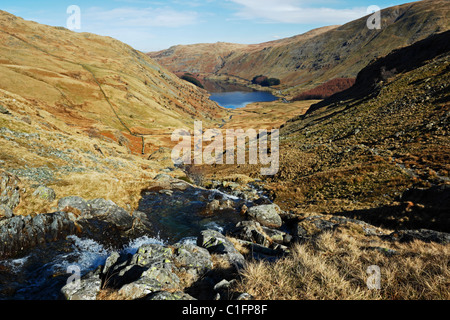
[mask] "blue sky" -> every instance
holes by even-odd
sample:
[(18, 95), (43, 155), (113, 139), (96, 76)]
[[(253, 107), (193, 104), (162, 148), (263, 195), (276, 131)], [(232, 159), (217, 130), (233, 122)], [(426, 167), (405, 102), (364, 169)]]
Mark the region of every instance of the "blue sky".
[(0, 9), (29, 20), (54, 26), (66, 26), (68, 17), (67, 8), (71, 5), (78, 5), (81, 10), (81, 29), (76, 32), (89, 32), (116, 38), (144, 52), (166, 49), (173, 45), (181, 44), (225, 42), (246, 43), (259, 43), (301, 34), (315, 28), (329, 25), (342, 24), (367, 15), (367, 8), (372, 5), (382, 8), (405, 3), (410, 1), (384, 0), (356, 1), (318, 0), (314, 1), (298, 0), (192, 0), (188, 1), (178, 0), (156, 0), (152, 1), (140, 0), (73, 0), (67, 1), (1, 0)]

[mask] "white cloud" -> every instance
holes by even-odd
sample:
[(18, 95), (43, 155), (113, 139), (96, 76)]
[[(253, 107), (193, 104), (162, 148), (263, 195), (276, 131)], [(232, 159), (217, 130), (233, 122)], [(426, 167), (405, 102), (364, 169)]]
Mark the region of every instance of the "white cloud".
[(83, 20), (90, 24), (98, 24), (107, 25), (113, 28), (116, 27), (131, 27), (135, 28), (144, 27), (179, 27), (196, 24), (198, 20), (198, 13), (191, 11), (179, 11), (169, 8), (143, 8), (127, 7), (117, 8), (110, 10), (106, 10), (94, 7), (95, 8), (90, 8), (83, 13)]
[(242, 6), (234, 16), (241, 19), (258, 19), (262, 22), (295, 23), (298, 24), (342, 24), (362, 17), (367, 15), (366, 8), (338, 9), (323, 7), (308, 7), (304, 1), (300, 0), (228, 0)]

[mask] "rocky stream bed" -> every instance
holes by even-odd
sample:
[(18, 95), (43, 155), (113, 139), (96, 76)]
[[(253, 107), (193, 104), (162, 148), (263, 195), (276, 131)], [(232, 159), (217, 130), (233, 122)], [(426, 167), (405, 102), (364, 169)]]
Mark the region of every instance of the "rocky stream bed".
[[(389, 233), (362, 221), (337, 216), (331, 217), (318, 214), (303, 218), (284, 211), (261, 192), (249, 185), (242, 191), (241, 185), (231, 182), (214, 182), (206, 189), (161, 173), (155, 178), (151, 188), (143, 192), (138, 211), (128, 212), (111, 201), (102, 199), (86, 200), (79, 197), (59, 198), (57, 212), (26, 216), (15, 216), (11, 211), (18, 202), (13, 175), (4, 175), (1, 188), (0, 225), (0, 299), (31, 300), (51, 299), (96, 300), (101, 291), (116, 292), (121, 299), (181, 300), (200, 299), (252, 299), (246, 292), (231, 292), (229, 289), (239, 276), (239, 271), (244, 268), (248, 259), (262, 259), (273, 261), (288, 254), (291, 244), (301, 241), (307, 241), (319, 233), (351, 224), (367, 237), (381, 237), (393, 241), (409, 241), (414, 239), (450, 243), (450, 234), (428, 230), (406, 230)], [(223, 270), (223, 260), (229, 270)], [(385, 254), (396, 254), (387, 250)], [(217, 261), (222, 261), (219, 268)]]

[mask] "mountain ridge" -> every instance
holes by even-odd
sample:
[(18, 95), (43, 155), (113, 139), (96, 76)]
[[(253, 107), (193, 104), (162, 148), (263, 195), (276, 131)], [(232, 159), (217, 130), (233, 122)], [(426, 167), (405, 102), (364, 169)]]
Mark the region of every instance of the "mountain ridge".
[(433, 34), (448, 30), (450, 26), (448, 21), (449, 9), (445, 1), (439, 0), (430, 0), (409, 3), (388, 8), (381, 11), (382, 23), (382, 30), (369, 30), (366, 25), (367, 16), (340, 26), (316, 30), (317, 34), (310, 37), (289, 38), (277, 43), (282, 45), (273, 46), (262, 44), (263, 48), (251, 53), (247, 51), (239, 51), (230, 52), (220, 61), (211, 60), (207, 51), (202, 54), (201, 49), (195, 45), (172, 47), (170, 50), (147, 54), (174, 72), (190, 72), (203, 74), (207, 77), (213, 75), (220, 75), (250, 80), (255, 76), (261, 74), (282, 79), (282, 85), (276, 89), (282, 89), (284, 94), (291, 96), (335, 78), (354, 78), (360, 70), (377, 57), (383, 56), (395, 49), (412, 44)]

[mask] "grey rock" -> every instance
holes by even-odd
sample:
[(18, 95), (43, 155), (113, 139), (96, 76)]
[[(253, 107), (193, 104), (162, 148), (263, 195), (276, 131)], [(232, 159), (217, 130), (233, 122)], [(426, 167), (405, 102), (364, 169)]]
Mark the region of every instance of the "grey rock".
[(6, 218), (10, 218), (14, 215), (12, 210), (8, 207), (4, 205), (0, 205), (0, 219)]
[(15, 216), (8, 219), (4, 219), (0, 221), (0, 257), (12, 257), (26, 249), (31, 248), (39, 244), (47, 243), (62, 239), (71, 234), (75, 234), (76, 230), (74, 223), (66, 212), (57, 212), (48, 214), (41, 214), (34, 216)]
[(248, 293), (243, 293), (241, 294), (235, 299), (240, 301), (243, 300), (243, 301), (250, 300), (254, 300), (254, 297)]
[(115, 251), (116, 252), (112, 252), (107, 259), (103, 268), (102, 273), (106, 276), (108, 276), (110, 273), (112, 267), (117, 264), (121, 256), (119, 252)]
[(90, 208), (87, 202), (87, 201), (80, 197), (76, 196), (72, 196), (68, 197), (62, 198), (58, 200), (58, 210), (61, 211), (71, 212), (76, 214), (78, 216), (83, 217), (90, 213)]
[(110, 223), (116, 226), (120, 229), (124, 230), (132, 228), (133, 224), (133, 217), (127, 211), (120, 207), (116, 205), (113, 201), (109, 200), (101, 199), (95, 199), (87, 202), (87, 204), (90, 209), (90, 216)]
[(154, 293), (147, 298), (149, 300), (196, 300), (195, 298), (181, 291), (173, 292), (162, 291)]
[(61, 290), (62, 293), (67, 300), (96, 300), (98, 294), (101, 289), (101, 281), (99, 277), (95, 276), (88, 276), (90, 277), (83, 278), (78, 282), (80, 283), (74, 282), (65, 285)]
[(154, 279), (145, 277), (142, 277), (137, 280), (133, 282), (126, 284), (119, 289), (118, 293), (126, 299), (130, 300), (134, 300), (143, 298), (152, 293), (160, 291), (162, 287), (158, 281)]
[(204, 248), (191, 244), (174, 244), (174, 264), (181, 270), (188, 271), (197, 278), (204, 274), (213, 268), (213, 264), (211, 256), (208, 250)]
[(54, 190), (48, 187), (44, 186), (40, 186), (34, 191), (33, 196), (38, 197), (42, 199), (46, 200), (50, 202), (54, 201), (56, 198), (56, 194)]
[(155, 176), (153, 180), (160, 182), (170, 182), (174, 180), (175, 179), (171, 176), (167, 174), (159, 174)]
[(261, 205), (252, 207), (248, 209), (247, 214), (254, 219), (264, 226), (272, 228), (278, 228), (282, 226), (282, 220), (279, 214), (281, 210), (278, 205), (274, 204), (269, 204), (267, 205)]
[(253, 242), (265, 246), (269, 246), (270, 242), (268, 235), (264, 231), (259, 222), (255, 221), (242, 221), (237, 224), (235, 229), (232, 233), (234, 237), (251, 242)]
[(236, 280), (232, 279), (234, 280), (229, 281), (225, 279), (223, 279), (214, 286), (214, 291), (221, 291), (229, 289), (236, 281)]
[(197, 245), (207, 249), (211, 253), (219, 254), (220, 255), (224, 255), (233, 266), (238, 270), (242, 269), (245, 264), (245, 259), (242, 254), (238, 252), (234, 246), (224, 235), (217, 231), (213, 230), (203, 230), (197, 240)]
[(180, 280), (178, 276), (174, 273), (171, 267), (162, 267), (164, 268), (154, 266), (143, 272), (141, 278), (153, 279), (159, 282), (160, 285), (163, 290), (171, 290), (176, 289), (180, 287)]
[(147, 244), (140, 247), (137, 252), (133, 256), (131, 260), (131, 264), (149, 268), (155, 266), (163, 266), (167, 264), (173, 264), (173, 254), (172, 249), (162, 245), (156, 244)]

